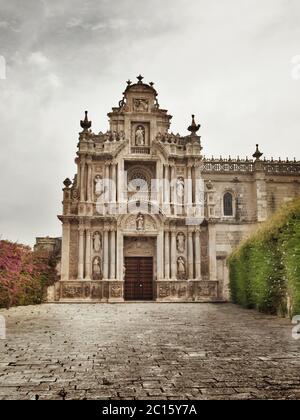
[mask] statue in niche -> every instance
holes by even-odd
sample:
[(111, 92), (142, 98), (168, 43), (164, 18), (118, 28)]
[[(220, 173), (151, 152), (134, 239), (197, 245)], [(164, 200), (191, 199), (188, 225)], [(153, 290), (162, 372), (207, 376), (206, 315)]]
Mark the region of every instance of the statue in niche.
[(145, 132), (143, 127), (142, 126), (138, 126), (136, 132), (136, 146), (145, 146)]
[(185, 261), (183, 257), (179, 257), (177, 261), (177, 273), (178, 279), (185, 279), (186, 277), (186, 270)]
[(95, 178), (95, 193), (97, 196), (101, 196), (102, 195), (104, 191), (103, 186), (103, 181), (101, 176), (99, 175), (98, 174)]
[(100, 233), (98, 232), (97, 231), (94, 235), (93, 240), (93, 248), (95, 252), (100, 252), (102, 244), (101, 237)]
[(181, 177), (177, 179), (176, 186), (176, 190), (178, 198), (182, 201), (182, 200), (184, 196), (184, 187), (185, 189), (184, 183), (184, 179)]
[(123, 131), (122, 130), (119, 134), (120, 141), (124, 141), (125, 139), (125, 132)]
[(101, 268), (101, 261), (100, 257), (96, 257), (93, 262), (93, 279), (98, 280), (102, 279), (101, 278), (102, 273)]
[(139, 213), (136, 220), (136, 227), (138, 231), (143, 231), (145, 227), (145, 221), (144, 216), (140, 213)]
[(185, 250), (185, 243), (186, 239), (184, 234), (182, 232), (178, 234), (177, 239), (177, 248), (178, 252), (183, 253)]
[(117, 141), (117, 133), (118, 132), (114, 131), (112, 133), (112, 141), (115, 142)]

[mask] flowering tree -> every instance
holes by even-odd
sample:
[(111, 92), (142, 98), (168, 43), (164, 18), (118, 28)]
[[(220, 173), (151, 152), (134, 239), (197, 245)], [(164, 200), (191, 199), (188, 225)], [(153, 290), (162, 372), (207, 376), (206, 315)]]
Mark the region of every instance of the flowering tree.
[(0, 241), (0, 307), (8, 307), (18, 305), (37, 304), (42, 302), (46, 286), (54, 283), (56, 279), (55, 262), (54, 257), (46, 258), (38, 252), (31, 251), (30, 247), (7, 241)]

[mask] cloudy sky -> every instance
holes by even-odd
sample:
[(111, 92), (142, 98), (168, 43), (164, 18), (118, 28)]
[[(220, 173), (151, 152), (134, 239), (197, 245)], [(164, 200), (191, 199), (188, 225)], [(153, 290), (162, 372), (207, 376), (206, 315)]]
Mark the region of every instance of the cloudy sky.
[[(300, 0), (48, 0), (0, 0), (0, 177), (0, 237), (33, 244), (35, 236), (60, 236), (60, 224), (55, 216), (61, 212), (62, 182), (66, 177), (74, 178), (75, 166), (74, 161), (79, 129), (79, 121), (85, 109), (89, 110), (95, 133), (108, 129), (107, 113), (121, 98), (127, 79), (142, 73), (147, 81), (154, 81), (161, 106), (168, 108), (174, 117), (172, 131), (185, 134), (193, 112), (202, 125), (201, 132), (204, 151), (207, 156), (251, 156), (258, 141), (267, 157), (300, 157), (300, 120), (299, 116), (300, 76)], [(6, 79), (3, 67), (4, 58), (6, 62)]]

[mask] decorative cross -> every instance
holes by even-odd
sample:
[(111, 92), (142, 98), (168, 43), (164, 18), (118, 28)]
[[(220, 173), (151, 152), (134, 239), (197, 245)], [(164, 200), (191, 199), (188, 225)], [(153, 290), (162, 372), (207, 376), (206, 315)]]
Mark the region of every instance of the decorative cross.
[(138, 76), (137, 77), (137, 78), (139, 82), (139, 83), (143, 83), (142, 82), (144, 78), (144, 77), (140, 75)]

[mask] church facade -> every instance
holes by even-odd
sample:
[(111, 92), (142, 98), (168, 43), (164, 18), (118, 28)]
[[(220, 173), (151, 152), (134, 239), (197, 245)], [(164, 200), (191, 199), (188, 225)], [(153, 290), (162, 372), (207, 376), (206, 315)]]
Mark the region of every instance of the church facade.
[(83, 301), (104, 302), (145, 301), (172, 302), (210, 302), (225, 301), (229, 299), (226, 259), (230, 252), (262, 222), (266, 220), (281, 204), (296, 197), (300, 191), (300, 163), (295, 161), (265, 160), (257, 147), (252, 159), (208, 159), (203, 156), (201, 139), (198, 133), (200, 126), (196, 124), (194, 117), (185, 137), (170, 132), (171, 115), (160, 107), (153, 83), (146, 84), (140, 75), (136, 83), (128, 81), (122, 100), (108, 115), (110, 127), (106, 133), (94, 134), (87, 113), (81, 125), (76, 161), (77, 171), (73, 181), (65, 179), (63, 193), (63, 211), (59, 218), (62, 223), (61, 266), (60, 281), (53, 287), (48, 300), (64, 302)]

